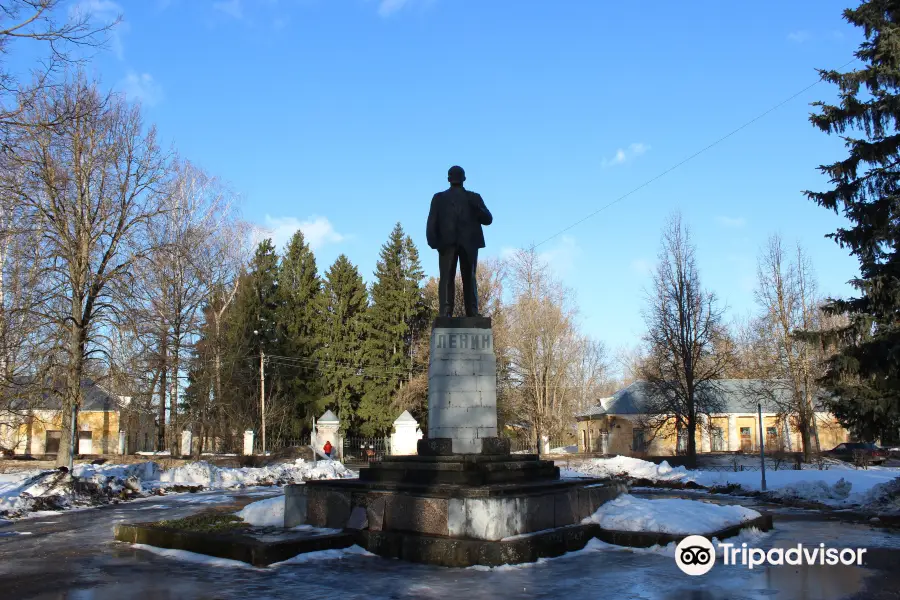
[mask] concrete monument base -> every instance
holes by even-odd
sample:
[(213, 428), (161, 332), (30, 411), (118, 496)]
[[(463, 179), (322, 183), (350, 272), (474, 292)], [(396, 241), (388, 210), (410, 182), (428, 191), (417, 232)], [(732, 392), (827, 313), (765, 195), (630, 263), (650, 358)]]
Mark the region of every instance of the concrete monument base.
[(362, 469), (358, 480), (316, 480), (286, 487), (285, 527), (307, 524), (317, 527), (359, 529), (361, 542), (369, 551), (384, 556), (448, 566), (490, 565), (530, 561), (545, 556), (554, 556), (582, 546), (590, 538), (580, 521), (594, 513), (600, 505), (626, 491), (625, 485), (588, 478), (561, 480), (556, 465), (533, 455), (487, 454), (466, 454), (460, 455), (404, 456), (390, 457)]
[(582, 547), (590, 537), (580, 521), (626, 490), (625, 485), (587, 478), (561, 481), (558, 466), (535, 455), (511, 455), (508, 440), (498, 437), (496, 406), (496, 367), (490, 318), (437, 318), (432, 331), (428, 400), (429, 409), (428, 438), (417, 441), (417, 456), (389, 456), (362, 469), (358, 480), (317, 480), (285, 487), (285, 527), (306, 525), (357, 530), (359, 542), (372, 552), (383, 556), (449, 566), (490, 565), (528, 561)]

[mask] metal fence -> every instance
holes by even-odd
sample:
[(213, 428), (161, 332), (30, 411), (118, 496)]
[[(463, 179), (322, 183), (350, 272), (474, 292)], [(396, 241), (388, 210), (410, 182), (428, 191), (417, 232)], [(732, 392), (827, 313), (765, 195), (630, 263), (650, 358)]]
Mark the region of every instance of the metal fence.
[(389, 437), (376, 437), (372, 438), (362, 437), (349, 437), (343, 439), (343, 458), (345, 461), (358, 462), (370, 462), (383, 459), (386, 456), (390, 455), (391, 450)]
[[(308, 447), (311, 443), (309, 436), (304, 438), (290, 439), (279, 439), (267, 440), (267, 446), (266, 450), (269, 452), (276, 452), (287, 448), (296, 447)], [(254, 445), (257, 446), (256, 450), (260, 452), (261, 440), (254, 440)]]
[(575, 438), (557, 437), (553, 437), (546, 439), (539, 447), (534, 438), (524, 437), (518, 437), (514, 438), (510, 438), (510, 449), (512, 453), (551, 455), (560, 454), (570, 454), (578, 452), (577, 442)]
[[(812, 463), (802, 463), (799, 465), (793, 462), (780, 463), (767, 461), (765, 466), (767, 471), (804, 470), (829, 470), (829, 464), (820, 465)], [(697, 469), (705, 471), (726, 472), (753, 471), (761, 471), (761, 465), (751, 465), (740, 464), (736, 465), (718, 465), (698, 466)]]

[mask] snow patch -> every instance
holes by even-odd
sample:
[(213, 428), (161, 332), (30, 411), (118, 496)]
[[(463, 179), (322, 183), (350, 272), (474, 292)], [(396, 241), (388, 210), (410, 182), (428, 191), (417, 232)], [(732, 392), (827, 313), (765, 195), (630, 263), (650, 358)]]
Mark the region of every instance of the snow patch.
[(284, 527), (285, 500), (284, 496), (277, 496), (275, 497), (255, 502), (245, 506), (242, 510), (235, 514), (251, 526)]
[[(900, 469), (893, 467), (872, 467), (861, 470), (842, 463), (829, 465), (827, 470), (814, 469), (766, 471), (767, 491), (771, 496), (818, 502), (835, 507), (865, 506), (877, 501), (869, 494), (890, 494), (888, 485), (897, 485), (895, 496), (900, 492), (900, 484), (891, 484), (900, 474)], [(610, 458), (587, 461), (576, 470), (568, 470), (563, 473), (568, 477), (590, 476), (602, 478), (625, 477), (656, 482), (685, 483), (692, 482), (707, 488), (736, 484), (746, 491), (761, 491), (761, 471), (723, 471), (689, 470), (683, 467), (671, 467), (665, 460), (658, 465), (651, 462), (624, 456)]]
[(234, 568), (235, 567), (256, 570), (261, 570), (247, 563), (230, 559), (220, 558), (178, 549), (168, 549), (142, 544), (130, 544), (133, 548), (147, 551), (160, 556), (182, 562), (197, 563), (209, 566)]
[(693, 500), (679, 499), (655, 499), (651, 500), (633, 497), (629, 494), (623, 494), (617, 498), (605, 503), (592, 515), (583, 520), (585, 524), (593, 522), (608, 530), (640, 532), (655, 532), (677, 534), (693, 534), (704, 535), (757, 518), (761, 513), (741, 506), (731, 505), (725, 506)]
[(658, 465), (651, 462), (635, 458), (623, 456), (617, 456), (606, 459), (595, 459), (582, 465), (574, 474), (585, 475), (602, 478), (625, 477), (650, 480), (655, 482), (662, 481), (692, 481), (692, 473), (683, 467), (672, 468), (665, 460)]
[(322, 560), (337, 560), (354, 556), (359, 556), (376, 557), (376, 555), (369, 552), (359, 546), (355, 545), (344, 549), (334, 549), (300, 554), (287, 560), (272, 564), (271, 567), (299, 564)]

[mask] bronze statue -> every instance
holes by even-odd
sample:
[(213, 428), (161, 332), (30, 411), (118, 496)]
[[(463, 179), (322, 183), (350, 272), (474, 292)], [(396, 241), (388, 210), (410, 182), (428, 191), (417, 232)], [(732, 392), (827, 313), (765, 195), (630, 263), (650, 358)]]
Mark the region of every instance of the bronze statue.
[(482, 225), (491, 225), (492, 216), (480, 195), (464, 189), (465, 173), (460, 166), (452, 166), (448, 172), (449, 189), (435, 194), (432, 199), (426, 232), (428, 245), (439, 252), (440, 279), (439, 284), (439, 316), (452, 318), (454, 305), (454, 289), (457, 261), (460, 266), (466, 317), (479, 317), (476, 278), (478, 249), (485, 247)]

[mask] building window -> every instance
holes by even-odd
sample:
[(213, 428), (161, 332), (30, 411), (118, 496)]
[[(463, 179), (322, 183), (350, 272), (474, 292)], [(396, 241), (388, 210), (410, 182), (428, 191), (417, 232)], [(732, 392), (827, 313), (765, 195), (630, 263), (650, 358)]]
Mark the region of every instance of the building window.
[(645, 452), (647, 448), (643, 429), (633, 429), (633, 443), (632, 447), (634, 452)]
[(768, 449), (774, 450), (779, 449), (777, 428), (774, 426), (766, 427), (766, 438), (765, 443)]
[(61, 431), (46, 431), (45, 446), (44, 452), (47, 454), (58, 454), (61, 440)]
[(740, 432), (741, 452), (753, 452), (752, 436), (750, 427), (740, 427)]
[(713, 452), (720, 452), (725, 451), (724, 431), (722, 427), (712, 427), (712, 433), (711, 448)]
[(687, 453), (687, 443), (688, 439), (687, 434), (687, 430), (683, 429), (679, 429), (677, 432), (677, 453), (682, 454)]

